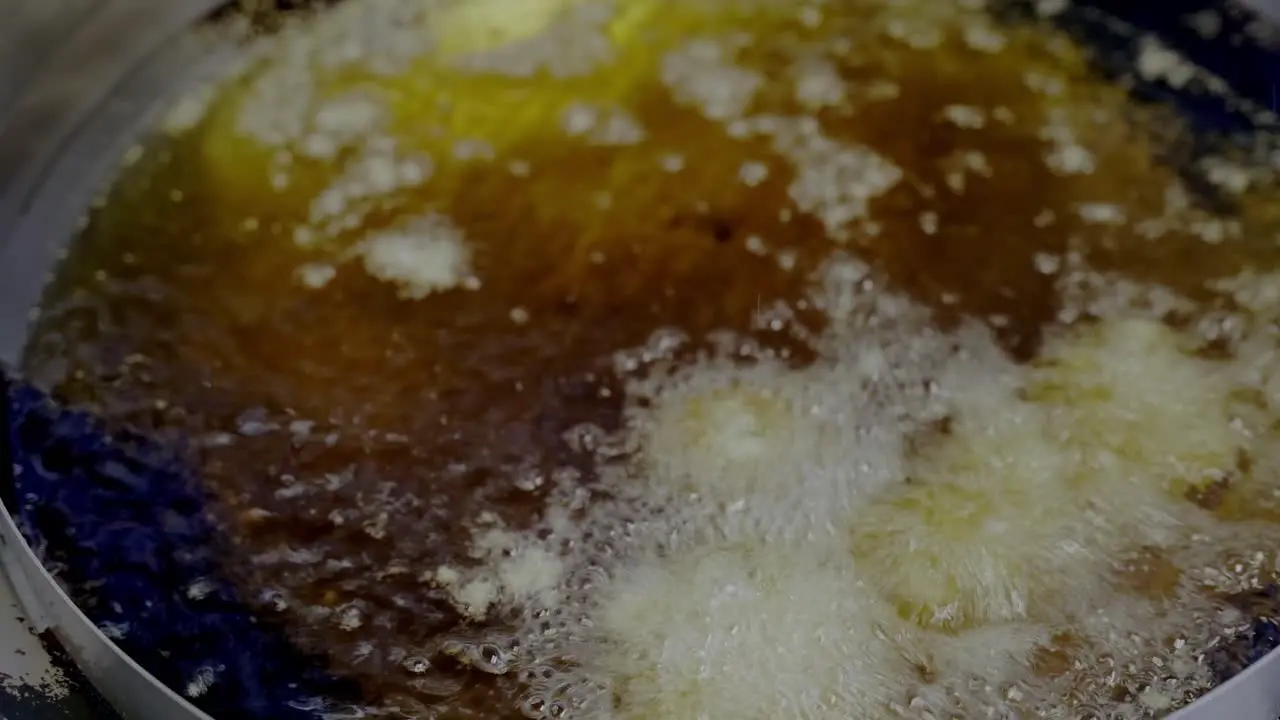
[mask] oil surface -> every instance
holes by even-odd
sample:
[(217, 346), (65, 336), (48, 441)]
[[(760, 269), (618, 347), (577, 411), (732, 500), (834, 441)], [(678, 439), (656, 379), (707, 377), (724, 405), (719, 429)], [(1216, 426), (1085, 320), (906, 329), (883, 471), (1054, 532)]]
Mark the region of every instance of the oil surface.
[[(34, 376), (119, 423), (200, 437), (202, 471), (235, 544), (231, 566), (267, 611), (281, 614), (301, 645), (329, 654), (335, 671), (361, 678), (372, 702), (435, 705), (442, 694), (453, 697), (433, 718), (517, 717), (518, 682), (435, 659), (442, 674), (427, 684), (412, 661), (445, 638), (478, 638), (505, 618), (468, 619), (424, 571), (466, 559), (472, 528), (458, 519), (492, 514), (514, 529), (529, 526), (558, 485), (545, 478), (594, 472), (574, 428), (618, 429), (625, 399), (615, 353), (649, 344), (656, 332), (678, 330), (708, 347), (719, 330), (750, 337), (798, 366), (810, 362), (815, 350), (783, 324), (761, 326), (757, 314), (782, 302), (812, 327), (828, 320), (806, 301), (816, 273), (835, 252), (856, 256), (949, 327), (966, 317), (988, 324), (1011, 355), (1024, 360), (1038, 351), (1044, 331), (1091, 312), (1065, 288), (1073, 268), (1087, 268), (1084, 280), (1119, 276), (1212, 302), (1212, 280), (1276, 264), (1271, 199), (1233, 194), (1227, 217), (1184, 190), (1148, 126), (1168, 119), (1131, 105), (1122, 90), (1095, 77), (1077, 47), (1045, 28), (996, 26), (977, 11), (935, 12), (928, 3), (828, 2), (818, 25), (796, 8), (693, 14), (637, 11), (642, 32), (611, 37), (620, 50), (591, 76), (511, 78), (495, 71), (449, 79), (457, 70), (422, 61), (408, 75), (336, 77), (334, 93), (386, 86), (399, 115), (385, 131), (432, 162), (430, 180), (382, 196), (357, 221), (318, 244), (295, 243), (298, 228), (311, 229), (312, 202), (350, 157), (297, 160), (288, 186), (271, 189), (272, 155), (285, 151), (226, 130), (245, 101), (233, 85), (189, 132), (153, 139), (96, 208), (52, 288), (26, 361)], [(412, 301), (347, 258), (360, 239), (430, 211), (447, 218), (465, 239), (479, 288), (453, 287)], [(741, 50), (729, 64), (760, 79), (746, 106), (721, 115), (685, 98), (662, 64), (695, 36)], [(901, 173), (842, 224), (831, 221), (824, 186), (859, 182), (868, 172), (825, 163), (849, 147), (868, 148)], [(612, 143), (566, 130), (566, 112), (582, 98), (623, 113), (643, 134)], [(818, 127), (826, 145), (799, 153), (779, 139), (778, 118)], [(298, 281), (298, 268), (319, 264), (334, 274), (317, 288)], [(1134, 571), (1152, 593), (1164, 585), (1157, 563)], [(1257, 518), (1234, 499), (1226, 510)], [(476, 160), (458, 148), (478, 140)], [(251, 69), (235, 85), (253, 86)]]

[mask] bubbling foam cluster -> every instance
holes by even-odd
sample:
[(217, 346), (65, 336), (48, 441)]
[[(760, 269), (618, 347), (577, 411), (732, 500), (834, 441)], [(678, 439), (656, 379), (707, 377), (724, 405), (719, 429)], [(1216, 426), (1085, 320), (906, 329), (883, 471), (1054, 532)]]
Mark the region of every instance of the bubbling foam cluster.
[[(518, 605), (516, 638), (529, 718), (769, 718), (920, 717), (950, 709), (1026, 713), (1103, 703), (1123, 717), (1148, 717), (1185, 703), (1212, 682), (1197, 654), (1236, 617), (1178, 563), (1204, 562), (1206, 538), (1231, 536), (1186, 493), (1235, 473), (1253, 438), (1230, 411), (1233, 388), (1243, 378), (1230, 362), (1206, 360), (1179, 345), (1185, 339), (1157, 320), (1123, 317), (1075, 328), (1050, 341), (1039, 362), (1014, 364), (985, 329), (971, 324), (942, 333), (925, 311), (868, 283), (854, 296), (827, 281), (850, 268), (831, 265), (812, 302), (817, 307), (839, 294), (841, 310), (816, 342), (820, 358), (804, 368), (749, 343), (677, 363), (682, 337), (668, 333), (618, 367), (631, 373), (625, 428), (602, 440), (594, 475), (554, 492), (542, 522), (523, 536), (543, 552), (559, 552), (557, 584)], [(1164, 562), (1172, 578), (1147, 583), (1137, 576)], [(1122, 700), (1107, 699), (1118, 681), (1136, 689)]]
[(902, 677), (911, 671), (906, 658), (885, 640), (876, 619), (893, 617), (877, 598), (860, 587), (859, 573), (831, 543), (816, 543), (810, 548), (748, 544), (708, 546), (645, 564), (619, 579), (601, 600), (600, 632), (614, 639), (600, 659), (623, 700), (616, 715), (624, 718), (695, 717), (778, 718), (782, 717), (841, 718), (872, 716), (896, 696)]
[[(1081, 491), (1103, 493), (1112, 499), (1110, 506), (1166, 507), (1186, 494), (1202, 492), (1237, 475), (1251, 441), (1245, 427), (1231, 418), (1233, 365), (1196, 358), (1175, 331), (1160, 323), (1128, 318), (1073, 332), (1050, 341), (1029, 384), (1028, 394), (1051, 407), (1063, 442), (1093, 449), (1087, 469), (1076, 477)], [(1159, 524), (1146, 523), (1153, 531)]]
[(905, 617), (924, 625), (951, 629), (993, 622), (1023, 621), (1043, 614), (1044, 609), (1073, 596), (1058, 593), (1061, 575), (1099, 566), (1098, 552), (1080, 539), (1093, 534), (1087, 516), (1079, 512), (1065, 480), (1073, 470), (1074, 454), (1051, 441), (1046, 414), (1039, 407), (1019, 402), (1004, 379), (973, 376), (966, 386), (954, 388), (956, 407), (943, 437), (928, 438), (909, 464), (908, 480), (860, 510), (852, 522), (856, 553), (866, 559)]

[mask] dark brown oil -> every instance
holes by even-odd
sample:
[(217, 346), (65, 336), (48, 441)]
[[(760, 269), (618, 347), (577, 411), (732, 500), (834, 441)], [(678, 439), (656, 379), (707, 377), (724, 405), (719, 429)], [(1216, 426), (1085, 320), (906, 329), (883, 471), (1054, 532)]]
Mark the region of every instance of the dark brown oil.
[[(750, 332), (753, 312), (775, 301), (802, 299), (809, 274), (836, 247), (816, 220), (797, 213), (783, 221), (792, 170), (764, 141), (731, 139), (719, 125), (678, 104), (654, 81), (629, 108), (648, 131), (648, 140), (630, 147), (589, 147), (542, 130), (485, 165), (455, 170), (443, 193), (433, 183), (370, 221), (376, 227), (422, 207), (436, 207), (453, 219), (473, 245), (481, 291), (453, 291), (410, 303), (351, 264), (321, 291), (294, 284), (293, 270), (311, 257), (288, 239), (305, 206), (287, 194), (238, 208), (202, 178), (198, 134), (156, 142), (94, 213), (45, 303), (46, 311), (26, 363), (64, 396), (125, 424), (197, 434), (231, 432), (235, 441), (201, 451), (202, 473), (219, 500), (237, 556), (228, 562), (253, 597), (270, 588), (290, 601), (283, 617), (303, 646), (330, 654), (335, 671), (359, 677), (374, 700), (408, 694), (429, 705), (436, 699), (413, 690), (393, 651), (421, 647), (442, 633), (471, 632), (440, 592), (417, 580), (420, 572), (458, 559), (469, 537), (457, 520), (491, 510), (518, 527), (541, 508), (545, 495), (516, 489), (509, 480), (517, 467), (585, 464), (561, 438), (578, 423), (617, 426), (621, 399), (609, 362), (613, 352), (640, 345), (657, 329), (675, 327), (698, 339), (717, 329)], [(898, 97), (818, 115), (829, 137), (871, 147), (903, 169), (906, 178), (870, 208), (880, 234), (855, 236), (847, 246), (909, 295), (938, 310), (941, 323), (965, 315), (989, 320), (1010, 352), (1028, 357), (1060, 306), (1056, 275), (1038, 270), (1037, 257), (1078, 250), (1090, 264), (1201, 297), (1205, 279), (1275, 262), (1272, 243), (1214, 245), (1177, 230), (1151, 241), (1131, 228), (1088, 225), (1073, 210), (1082, 201), (1122, 204), (1133, 219), (1158, 216), (1175, 171), (1154, 162), (1155, 145), (1122, 91), (1093, 77), (1076, 51), (1045, 30), (1011, 29), (1008, 48), (996, 53), (972, 49), (953, 31), (940, 48), (918, 50), (838, 17), (818, 34), (847, 35), (853, 50), (836, 60), (850, 88), (888, 79), (901, 88)], [(800, 115), (780, 70), (814, 32), (788, 26), (760, 33), (743, 61), (775, 78), (758, 101), (760, 111)], [(1067, 111), (1079, 141), (1097, 157), (1094, 173), (1064, 178), (1045, 165), (1048, 143), (1038, 136), (1050, 103)], [(469, 686), (447, 718), (515, 716), (513, 681), (461, 671)], [(354, 632), (307, 620), (302, 608), (363, 603), (370, 621)], [(940, 116), (952, 103), (1007, 111), (1013, 122), (961, 129)], [(348, 567), (247, 561), (283, 546), (353, 563)], [(991, 165), (990, 178), (969, 174), (962, 193), (947, 185), (961, 151), (980, 151)], [(744, 247), (751, 234), (799, 254), (792, 272)], [(1028, 70), (1063, 78), (1066, 96), (1052, 101), (1026, 84)], [(328, 473), (347, 479), (335, 490), (288, 497), (288, 477), (311, 484)], [(738, 167), (750, 159), (769, 163), (771, 176), (756, 188), (737, 181)], [(784, 333), (755, 333), (766, 345), (787, 349), (802, 363), (808, 349)], [(659, 158), (674, 152), (687, 158), (684, 172), (664, 173)], [(246, 420), (282, 429), (238, 435)], [(528, 178), (506, 172), (513, 159), (532, 166)], [(936, 233), (921, 229), (924, 212), (937, 213)], [(310, 433), (286, 429), (297, 419), (316, 423)], [(239, 216), (261, 218), (257, 229), (239, 229)], [(1246, 233), (1270, 234), (1245, 213)], [(591, 201), (603, 189), (613, 197), (607, 209)], [(528, 310), (528, 324), (511, 322), (516, 306)], [(354, 648), (365, 640), (375, 649), (362, 657)], [(1057, 218), (1050, 226), (1036, 223), (1047, 210)]]

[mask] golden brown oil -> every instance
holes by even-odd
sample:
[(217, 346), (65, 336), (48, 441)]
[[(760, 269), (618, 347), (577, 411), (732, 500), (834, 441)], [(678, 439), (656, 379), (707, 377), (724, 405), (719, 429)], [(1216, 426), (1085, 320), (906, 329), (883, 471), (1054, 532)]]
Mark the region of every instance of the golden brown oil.
[[(396, 658), (442, 633), (470, 632), (468, 625), (418, 574), (462, 554), (468, 536), (454, 520), (489, 510), (518, 527), (543, 503), (545, 490), (517, 490), (508, 480), (518, 467), (590, 466), (562, 438), (581, 422), (616, 427), (622, 398), (612, 374), (612, 354), (674, 327), (699, 340), (720, 329), (746, 333), (804, 363), (810, 349), (787, 333), (758, 331), (752, 314), (776, 301), (799, 302), (820, 263), (838, 249), (862, 257), (897, 288), (937, 310), (940, 323), (964, 316), (989, 321), (1009, 351), (1025, 359), (1061, 309), (1060, 274), (1046, 268), (1074, 251), (1091, 266), (1203, 297), (1205, 280), (1275, 263), (1272, 243), (1212, 244), (1177, 225), (1154, 240), (1136, 229), (1141, 218), (1161, 218), (1176, 173), (1153, 159), (1160, 149), (1122, 91), (1093, 76), (1079, 50), (1046, 29), (1003, 28), (1004, 46), (995, 52), (968, 44), (957, 20), (936, 47), (915, 48), (885, 32), (882, 3), (849, 0), (815, 30), (790, 17), (716, 28), (753, 34), (737, 63), (769, 78), (756, 97), (756, 114), (814, 116), (832, 140), (869, 147), (902, 169), (904, 179), (869, 206), (876, 229), (835, 243), (818, 220), (794, 211), (787, 191), (798, 171), (765, 140), (736, 138), (719, 122), (675, 101), (651, 68), (624, 105), (646, 132), (638, 144), (593, 147), (544, 122), (507, 139), (489, 162), (463, 164), (438, 155), (435, 179), (384, 204), (352, 236), (432, 207), (453, 220), (472, 246), (480, 291), (455, 290), (411, 302), (349, 263), (321, 290), (298, 285), (293, 271), (317, 256), (289, 239), (305, 218), (308, 194), (335, 171), (322, 163), (288, 192), (237, 191), (207, 169), (210, 123), (182, 136), (156, 140), (95, 210), (53, 288), (26, 362), (64, 395), (121, 422), (206, 436), (228, 432), (235, 441), (202, 450), (203, 475), (219, 499), (240, 557), (233, 563), (245, 588), (269, 588), (290, 601), (282, 612), (301, 644), (331, 656), (335, 670), (361, 678), (373, 700), (406, 695), (432, 705)], [(853, 93), (891, 84), (897, 93), (814, 112), (796, 105), (786, 67), (815, 50), (828, 56)], [(511, 679), (461, 673), (468, 686), (443, 718), (517, 716)], [(1042, 133), (1052, 113), (1060, 113), (1097, 162), (1088, 174), (1056, 173), (1044, 159), (1051, 145)], [(356, 603), (372, 618), (358, 633), (307, 619), (306, 608)], [(260, 558), (284, 547), (356, 563), (283, 566)], [(1122, 205), (1131, 221), (1117, 225), (1090, 223), (1077, 209), (1088, 202)], [(1240, 209), (1244, 237), (1269, 235), (1264, 199)], [(978, 107), (987, 119), (980, 128), (946, 121), (948, 106)], [(1163, 591), (1170, 581), (1157, 557), (1133, 571)], [(793, 267), (751, 249), (751, 237), (792, 253)], [(738, 179), (744, 162), (766, 163), (768, 178), (753, 186)], [(290, 486), (335, 477), (330, 492), (299, 495)], [(533, 103), (553, 82), (526, 81), (522, 98)], [(481, 82), (459, 104), (490, 102)], [(1061, 91), (1049, 94), (1032, 76), (1052, 78)], [(678, 173), (662, 167), (670, 156), (684, 160)], [(980, 155), (982, 170), (963, 166)]]

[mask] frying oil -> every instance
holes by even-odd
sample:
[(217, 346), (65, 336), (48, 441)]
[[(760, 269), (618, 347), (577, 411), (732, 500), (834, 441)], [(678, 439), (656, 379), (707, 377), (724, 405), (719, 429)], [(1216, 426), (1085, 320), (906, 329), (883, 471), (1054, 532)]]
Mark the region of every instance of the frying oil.
[[(226, 80), (182, 99), (95, 209), (48, 296), (26, 363), (36, 377), (119, 423), (192, 437), (234, 549), (227, 565), (262, 611), (279, 614), (296, 640), (366, 686), (370, 712), (404, 717), (740, 718), (1163, 715), (1213, 686), (1204, 656), (1241, 626), (1227, 599), (1274, 580), (1277, 518), (1274, 442), (1275, 209), (1269, 168), (1246, 157), (1197, 159), (1213, 203), (1155, 158), (1177, 156), (1177, 123), (1095, 76), (1080, 48), (1044, 26), (997, 24), (980, 3), (873, 0), (781, 1), (352, 0), (243, 41), (243, 59)], [(1138, 71), (1171, 78), (1197, 72), (1151, 44)]]

